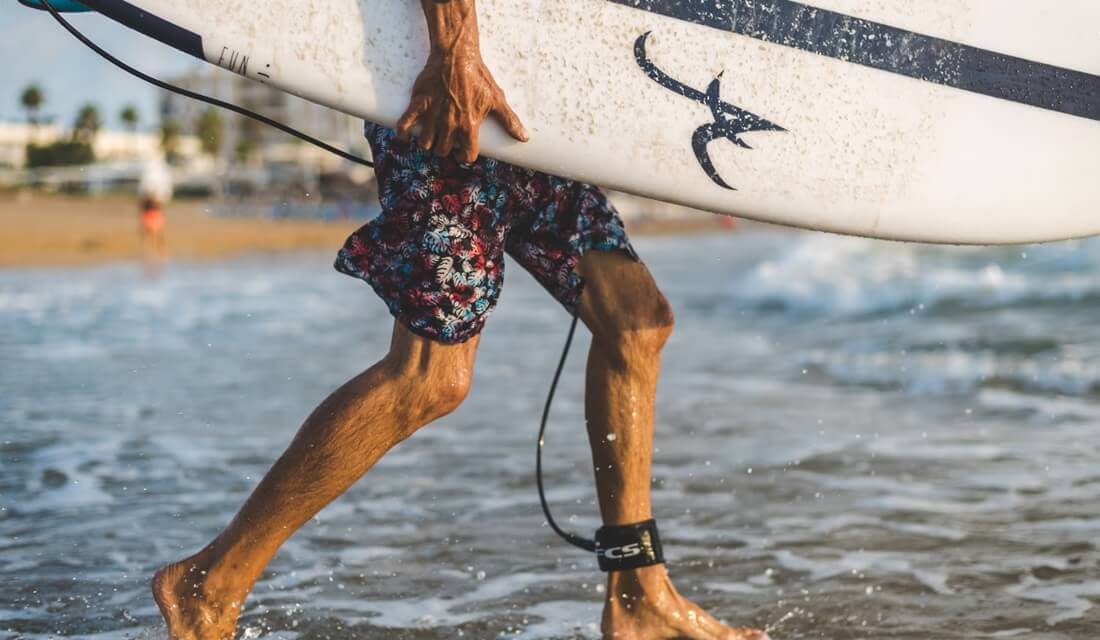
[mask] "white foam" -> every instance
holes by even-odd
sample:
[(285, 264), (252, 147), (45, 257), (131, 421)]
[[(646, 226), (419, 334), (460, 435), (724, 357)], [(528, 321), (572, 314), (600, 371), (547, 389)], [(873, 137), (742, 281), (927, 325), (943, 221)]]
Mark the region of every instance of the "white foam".
[(545, 587), (547, 583), (546, 575), (531, 573), (517, 573), (482, 579), (470, 575), (471, 587), (464, 592), (455, 596), (439, 595), (429, 595), (425, 597), (409, 597), (399, 600), (375, 600), (364, 602), (357, 598), (340, 599), (326, 596), (326, 606), (359, 612), (362, 616), (346, 615), (346, 619), (385, 627), (408, 629), (424, 629), (459, 625), (484, 619), (485, 613), (473, 605), (506, 597), (536, 585)]
[(1007, 592), (1021, 599), (1050, 603), (1058, 607), (1058, 612), (1047, 617), (1045, 621), (1051, 626), (1065, 621), (1080, 619), (1094, 607), (1093, 601), (1100, 599), (1100, 583), (1092, 581), (1077, 584), (1051, 583), (1042, 581), (1032, 576), (1026, 576), (1019, 584), (1006, 588)]
[(1100, 295), (1100, 280), (1093, 275), (1096, 259), (1088, 255), (1098, 250), (1098, 242), (1065, 243), (1029, 251), (954, 247), (932, 247), (821, 235), (801, 235), (788, 252), (759, 264), (731, 287), (731, 296), (738, 305), (754, 308), (779, 309), (790, 313), (840, 316), (926, 308), (952, 303), (971, 308), (990, 308), (1027, 301), (1079, 300), (1085, 297)]
[(1100, 362), (1064, 356), (1057, 359), (1028, 357), (991, 351), (969, 352), (956, 350), (916, 353), (900, 351), (856, 352), (816, 350), (803, 356), (802, 365), (816, 368), (832, 379), (842, 383), (897, 389), (920, 395), (965, 394), (990, 385), (1034, 392), (1055, 393), (1073, 396), (1089, 395), (1100, 387)]

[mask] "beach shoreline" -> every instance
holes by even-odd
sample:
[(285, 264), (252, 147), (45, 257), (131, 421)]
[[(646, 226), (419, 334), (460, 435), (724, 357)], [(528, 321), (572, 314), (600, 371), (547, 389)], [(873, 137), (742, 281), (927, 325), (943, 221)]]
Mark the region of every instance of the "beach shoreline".
[[(0, 269), (43, 267), (73, 267), (142, 260), (142, 244), (138, 229), (137, 202), (135, 198), (121, 195), (89, 196), (65, 196), (25, 191), (0, 195)], [(199, 261), (230, 258), (248, 254), (330, 249), (334, 253), (363, 221), (349, 219), (332, 221), (246, 217), (217, 217), (210, 214), (213, 201), (183, 200), (171, 203), (166, 209), (168, 259), (174, 261)], [(635, 235), (729, 232), (719, 216), (700, 215), (667, 219), (640, 219), (627, 221), (628, 232)]]

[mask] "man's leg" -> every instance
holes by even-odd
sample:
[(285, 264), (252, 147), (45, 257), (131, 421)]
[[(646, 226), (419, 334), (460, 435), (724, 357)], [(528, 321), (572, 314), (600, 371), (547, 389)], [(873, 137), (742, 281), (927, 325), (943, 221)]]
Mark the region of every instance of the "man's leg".
[[(605, 525), (631, 524), (651, 519), (650, 490), (654, 424), (654, 406), (661, 351), (673, 328), (673, 316), (669, 306), (646, 267), (623, 253), (594, 251), (585, 254), (580, 269), (585, 281), (579, 314), (594, 336), (587, 363), (586, 416), (593, 457), (601, 514)], [(605, 638), (636, 640), (683, 638), (715, 640), (759, 640), (767, 637), (760, 631), (726, 627), (678, 594), (668, 577), (663, 564), (651, 567), (610, 573), (602, 625)]]
[(241, 606), (256, 580), (284, 541), (312, 517), (351, 486), (390, 449), (420, 428), (455, 409), (467, 395), (479, 337), (457, 345), (447, 345), (415, 335), (396, 322), (389, 352), (384, 359), (334, 392), (309, 416), (290, 445), (253, 492), (228, 527), (198, 554), (159, 570), (152, 583), (154, 596), (167, 622), (172, 640), (232, 640)]

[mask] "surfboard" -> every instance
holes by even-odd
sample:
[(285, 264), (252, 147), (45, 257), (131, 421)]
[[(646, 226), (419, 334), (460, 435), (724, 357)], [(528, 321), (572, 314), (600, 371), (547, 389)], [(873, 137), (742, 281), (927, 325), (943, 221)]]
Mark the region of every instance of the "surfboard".
[[(700, 209), (786, 225), (877, 238), (945, 243), (1012, 243), (1056, 240), (1100, 233), (1100, 2), (1089, 0), (814, 0), (813, 5), (789, 0), (477, 0), (484, 58), (532, 135), (526, 145), (513, 141), (494, 123), (485, 124), (482, 137), (484, 154), (531, 168)], [(411, 86), (424, 61), (429, 43), (418, 1), (403, 0), (82, 0), (88, 7), (187, 53), (251, 79), (365, 119), (392, 126), (406, 107)]]

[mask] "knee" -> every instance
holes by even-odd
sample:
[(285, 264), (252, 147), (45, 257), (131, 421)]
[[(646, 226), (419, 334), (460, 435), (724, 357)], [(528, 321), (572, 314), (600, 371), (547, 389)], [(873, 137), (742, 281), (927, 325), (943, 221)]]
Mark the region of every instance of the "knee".
[(443, 371), (445, 372), (432, 372), (425, 376), (420, 385), (428, 387), (424, 390), (423, 413), (421, 417), (425, 423), (441, 418), (457, 410), (468, 396), (472, 382), (470, 372), (465, 372)]
[(622, 307), (613, 346), (615, 359), (627, 364), (637, 359), (647, 360), (657, 357), (673, 332), (675, 321), (672, 309), (666, 298), (659, 292), (655, 292), (639, 303)]
[(406, 422), (414, 431), (457, 410), (468, 396), (471, 383), (470, 377), (459, 372), (445, 371), (428, 371), (412, 379), (407, 379), (404, 386), (407, 390), (406, 395), (410, 417)]
[(468, 395), (472, 381), (472, 367), (464, 367), (453, 361), (423, 363), (419, 366), (410, 366), (401, 362), (390, 362), (391, 379), (395, 381), (395, 402), (401, 406), (402, 422), (406, 430), (405, 437), (410, 436), (420, 428), (453, 412), (462, 404)]

